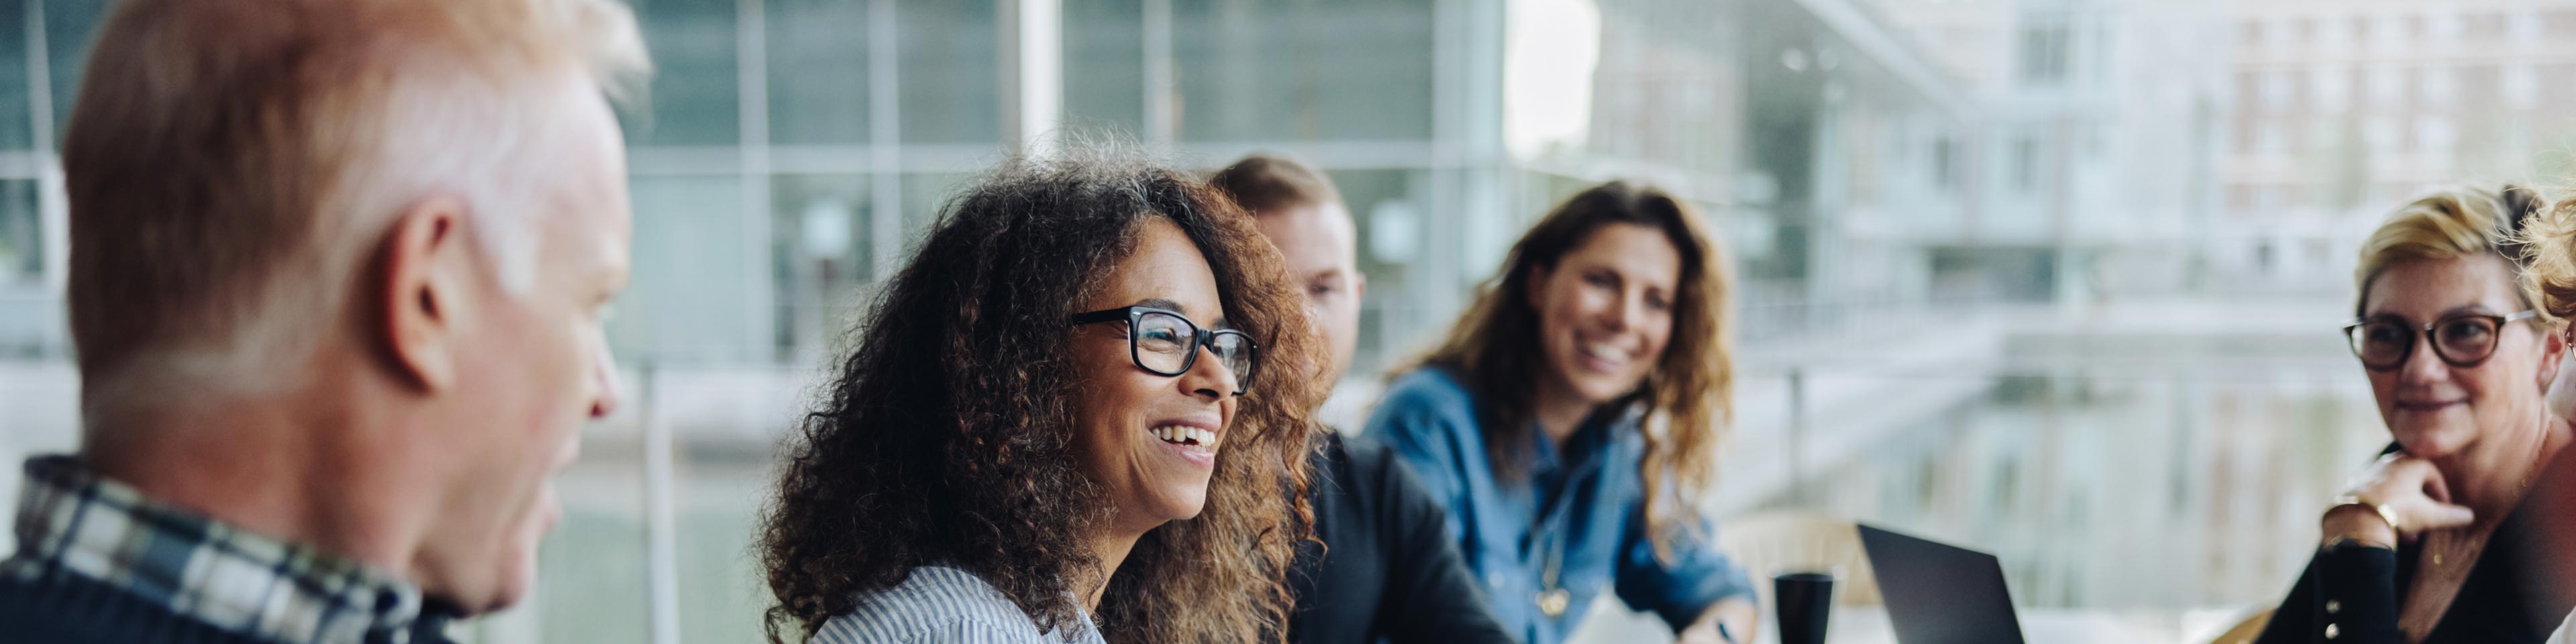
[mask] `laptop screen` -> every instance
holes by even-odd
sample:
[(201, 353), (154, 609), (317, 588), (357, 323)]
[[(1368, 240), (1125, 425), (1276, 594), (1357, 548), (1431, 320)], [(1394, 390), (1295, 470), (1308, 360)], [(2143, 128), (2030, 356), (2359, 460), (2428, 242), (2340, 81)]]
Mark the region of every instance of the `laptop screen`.
[(1860, 524), (1859, 533), (1898, 641), (1904, 644), (1988, 644), (2024, 642), (1998, 560), (1991, 555)]

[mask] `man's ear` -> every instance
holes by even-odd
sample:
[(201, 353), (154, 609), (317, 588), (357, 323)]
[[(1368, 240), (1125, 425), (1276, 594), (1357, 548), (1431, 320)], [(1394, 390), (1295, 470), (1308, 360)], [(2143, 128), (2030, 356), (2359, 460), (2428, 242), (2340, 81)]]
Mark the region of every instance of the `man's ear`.
[(466, 289), (472, 277), (471, 258), (461, 227), (465, 219), (463, 205), (450, 197), (435, 197), (406, 208), (396, 220), (383, 245), (379, 288), (374, 291), (372, 307), (381, 313), (382, 328), (376, 332), (393, 367), (410, 382), (432, 392), (453, 387), (456, 370), (455, 341)]
[(1355, 267), (1350, 271), (1352, 296), (1354, 301), (1363, 301), (1366, 292), (1367, 278), (1365, 274), (1360, 272)]

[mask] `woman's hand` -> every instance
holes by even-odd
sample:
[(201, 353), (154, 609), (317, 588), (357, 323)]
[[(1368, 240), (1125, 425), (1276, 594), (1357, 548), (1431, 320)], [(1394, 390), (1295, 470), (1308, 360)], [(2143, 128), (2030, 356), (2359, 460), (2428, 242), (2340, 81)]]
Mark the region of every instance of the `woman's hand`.
[(2367, 469), (2343, 493), (2367, 503), (2386, 507), (2397, 523), (2393, 526), (2372, 507), (2348, 504), (2331, 507), (2321, 519), (2322, 544), (2331, 544), (2340, 541), (2356, 541), (2375, 546), (2390, 547), (2413, 541), (2426, 531), (2466, 526), (2475, 518), (2471, 509), (2453, 504), (2442, 473), (2429, 461), (2400, 453), (2384, 456)]
[[(1683, 644), (1748, 644), (1753, 641), (1759, 626), (1759, 608), (1743, 596), (1720, 601), (1709, 608), (1689, 627), (1677, 634), (1677, 641)], [(1722, 624), (1724, 635), (1719, 631)]]

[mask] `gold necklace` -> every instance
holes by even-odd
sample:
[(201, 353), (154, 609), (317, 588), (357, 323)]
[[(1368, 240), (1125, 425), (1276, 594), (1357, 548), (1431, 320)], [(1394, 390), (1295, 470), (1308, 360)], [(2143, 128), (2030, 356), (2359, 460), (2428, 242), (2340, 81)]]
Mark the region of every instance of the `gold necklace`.
[[(2546, 450), (2548, 427), (2544, 424), (2541, 429), (2539, 439), (2540, 445), (2534, 449), (2534, 459), (2522, 474), (2513, 497), (2516, 506), (2526, 496), (2534, 478), (2541, 468)], [(2474, 560), (2483, 549), (2485, 539), (2474, 539), (2463, 550), (2469, 560)], [(2425, 549), (2430, 552), (2432, 564), (2436, 567), (2442, 567), (2445, 561), (2441, 549), (2432, 547), (2428, 542)], [(2441, 536), (2448, 537), (2459, 533), (2446, 532)]]

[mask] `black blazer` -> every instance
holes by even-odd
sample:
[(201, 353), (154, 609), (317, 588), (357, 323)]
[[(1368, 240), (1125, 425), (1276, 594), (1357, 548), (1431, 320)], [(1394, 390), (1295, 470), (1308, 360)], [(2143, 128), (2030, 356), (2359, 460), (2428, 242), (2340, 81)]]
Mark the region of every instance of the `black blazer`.
[(1383, 444), (1364, 440), (1345, 443), (1338, 434), (1326, 433), (1310, 459), (1315, 477), (1311, 489), (1316, 535), (1324, 547), (1302, 542), (1289, 579), (1296, 601), (1288, 637), (1295, 644), (1445, 643), (1507, 644), (1513, 641), (1490, 613), (1482, 587), (1468, 570), (1445, 526), (1446, 511)]
[[(2535, 486), (2498, 527), (2461, 588), (2423, 644), (2475, 643), (2540, 644), (2568, 617), (2571, 606), (2568, 594), (2555, 588), (2533, 557), (2546, 555), (2532, 547), (2559, 504), (2547, 502), (2549, 486)], [(2401, 644), (2404, 640), (2399, 627), (2400, 610), (2421, 550), (2412, 544), (2395, 550), (2341, 544), (2318, 552), (2273, 615), (2256, 644)], [(2550, 477), (2569, 468), (2552, 465)], [(2329, 624), (2338, 632), (2332, 639), (2325, 637)]]

